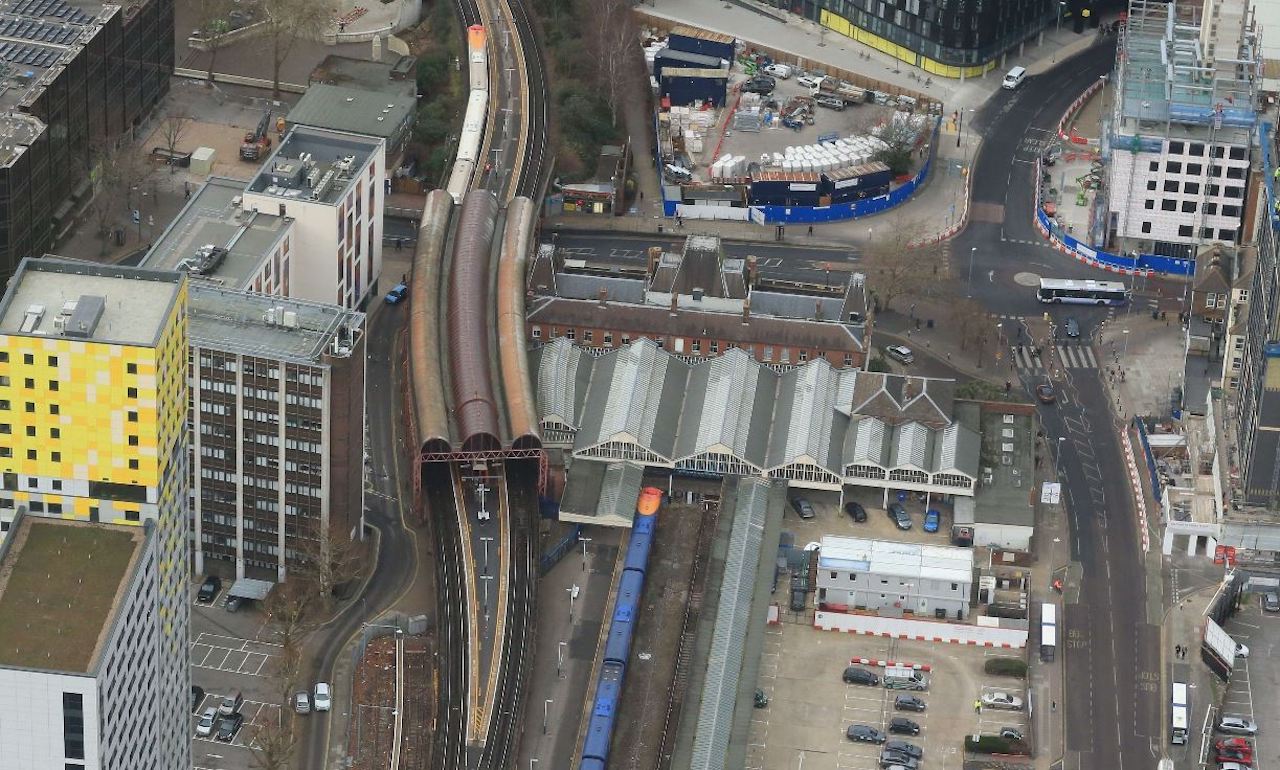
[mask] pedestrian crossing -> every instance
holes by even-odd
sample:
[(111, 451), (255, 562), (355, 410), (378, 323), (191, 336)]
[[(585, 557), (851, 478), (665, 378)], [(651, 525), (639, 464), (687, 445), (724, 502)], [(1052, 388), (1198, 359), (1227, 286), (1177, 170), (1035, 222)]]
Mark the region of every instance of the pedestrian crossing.
[(1033, 346), (1014, 346), (1010, 347), (1010, 359), (1017, 370), (1024, 372), (1044, 372), (1046, 362), (1052, 362), (1058, 367), (1068, 369), (1096, 369), (1100, 366), (1091, 347), (1083, 346), (1070, 346), (1052, 347), (1046, 350), (1042, 349), (1040, 356), (1035, 355)]

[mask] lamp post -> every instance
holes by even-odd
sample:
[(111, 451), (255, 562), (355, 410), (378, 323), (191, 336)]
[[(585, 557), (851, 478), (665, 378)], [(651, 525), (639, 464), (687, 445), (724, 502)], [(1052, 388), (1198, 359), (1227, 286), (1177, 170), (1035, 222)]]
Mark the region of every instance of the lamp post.
[(582, 571), (585, 572), (587, 568), (587, 544), (593, 539), (579, 536), (579, 539), (582, 544)]
[(974, 260), (977, 251), (977, 247), (971, 247), (971, 250), (968, 273), (968, 292), (967, 297), (972, 298), (972, 276)]
[(1064, 11), (1068, 4), (1065, 0), (1059, 0), (1058, 7), (1056, 33), (1060, 33), (1061, 27), (1061, 22), (1064, 12)]
[(572, 625), (573, 619), (573, 601), (577, 596), (580, 588), (575, 584), (565, 589), (569, 594), (569, 620)]

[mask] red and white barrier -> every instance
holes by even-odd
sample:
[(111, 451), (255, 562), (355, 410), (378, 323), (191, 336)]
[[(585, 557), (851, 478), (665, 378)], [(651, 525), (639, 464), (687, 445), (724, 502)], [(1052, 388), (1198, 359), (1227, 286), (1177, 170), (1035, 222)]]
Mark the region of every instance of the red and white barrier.
[(855, 657), (850, 659), (850, 664), (854, 664), (867, 665), (879, 667), (903, 667), (925, 672), (931, 672), (931, 664), (915, 664), (899, 661), (884, 660), (861, 657)]
[(1090, 144), (1089, 140), (1072, 134), (1068, 134), (1064, 129), (1068, 123), (1095, 92), (1103, 87), (1103, 80), (1097, 80), (1078, 97), (1068, 108), (1059, 122), (1057, 128), (1057, 135), (1060, 140), (1070, 142), (1074, 144)]
[(1150, 546), (1146, 512), (1146, 507), (1143, 481), (1137, 464), (1129, 434), (1129, 430), (1126, 426), (1122, 434), (1126, 463), (1134, 492), (1134, 497), (1139, 519), (1142, 546), (1144, 553), (1149, 551)]
[(864, 614), (851, 614), (821, 610), (815, 613), (814, 627), (818, 629), (872, 636), (1010, 649), (1020, 649), (1026, 647), (1028, 635), (1027, 629), (1008, 628), (982, 625), (966, 625), (946, 622), (901, 618), (890, 618)]

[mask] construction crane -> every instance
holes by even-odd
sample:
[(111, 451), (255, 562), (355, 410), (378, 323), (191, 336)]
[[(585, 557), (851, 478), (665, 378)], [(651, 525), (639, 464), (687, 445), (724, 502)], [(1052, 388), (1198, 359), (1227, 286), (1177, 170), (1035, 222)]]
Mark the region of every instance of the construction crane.
[(271, 146), (270, 129), (272, 112), (269, 110), (264, 113), (255, 130), (246, 133), (240, 151), (240, 156), (242, 160), (254, 162), (258, 161)]

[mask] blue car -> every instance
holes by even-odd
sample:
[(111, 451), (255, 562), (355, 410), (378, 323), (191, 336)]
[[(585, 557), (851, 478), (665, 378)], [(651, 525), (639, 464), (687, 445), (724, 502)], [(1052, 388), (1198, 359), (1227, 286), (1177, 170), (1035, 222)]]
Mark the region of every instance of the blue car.
[(385, 302), (390, 305), (394, 305), (399, 303), (406, 297), (408, 288), (406, 284), (398, 284), (389, 291), (385, 297)]
[(936, 510), (928, 510), (924, 518), (923, 530), (928, 533), (933, 533), (938, 531), (940, 523), (940, 513)]

